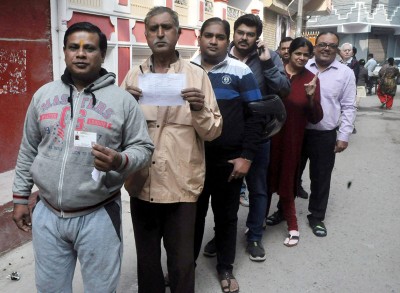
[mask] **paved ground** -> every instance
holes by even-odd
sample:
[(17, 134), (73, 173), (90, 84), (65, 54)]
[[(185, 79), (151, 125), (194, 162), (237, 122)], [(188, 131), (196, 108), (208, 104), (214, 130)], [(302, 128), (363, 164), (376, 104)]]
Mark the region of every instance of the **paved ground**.
[[(263, 242), (269, 257), (262, 263), (251, 262), (244, 250), (245, 244), (243, 235), (245, 220), (248, 209), (241, 207), (239, 214), (239, 230), (237, 242), (237, 255), (234, 272), (239, 282), (242, 293), (283, 292), (400, 292), (400, 249), (398, 232), (400, 228), (399, 206), (400, 174), (400, 98), (395, 99), (393, 110), (389, 111), (379, 109), (379, 102), (375, 95), (362, 100), (356, 123), (358, 133), (352, 136), (349, 149), (337, 156), (337, 161), (333, 175), (331, 193), (326, 222), (329, 235), (325, 238), (316, 238), (308, 226), (306, 217), (308, 200), (296, 199), (297, 212), (301, 238), (298, 247), (288, 248), (283, 245), (286, 232), (285, 223), (266, 229)], [(19, 293), (34, 292), (34, 264), (31, 244), (29, 243), (0, 257), (0, 284), (1, 292)], [(125, 249), (121, 281), (118, 292), (137, 292), (136, 259), (132, 230), (128, 208), (128, 197), (124, 194), (123, 203)], [(215, 259), (205, 258), (201, 254), (196, 271), (196, 292), (207, 293), (221, 292), (215, 273)], [(209, 214), (207, 225), (208, 229), (204, 238), (208, 241), (212, 236), (212, 216)], [(80, 276), (77, 272), (74, 284), (75, 292), (83, 292)], [(18, 271), (21, 275), (20, 281), (12, 281), (6, 278), (13, 271)], [(309, 190), (307, 176), (303, 176), (306, 190)]]

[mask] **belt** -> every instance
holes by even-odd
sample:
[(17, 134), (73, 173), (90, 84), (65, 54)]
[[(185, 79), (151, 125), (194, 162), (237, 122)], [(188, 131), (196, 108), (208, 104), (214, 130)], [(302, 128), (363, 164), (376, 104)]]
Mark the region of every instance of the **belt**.
[(103, 205), (104, 205), (104, 203), (108, 202), (114, 198), (115, 198), (121, 195), (121, 191), (119, 190), (117, 190), (117, 191), (109, 195), (111, 196), (108, 198), (94, 205), (90, 206), (88, 206), (76, 209), (64, 210), (59, 210), (61, 209), (54, 207), (51, 203), (50, 205), (49, 201), (44, 198), (43, 199), (47, 204), (55, 210), (59, 212), (73, 213), (78, 212), (82, 212), (82, 211), (94, 209)]

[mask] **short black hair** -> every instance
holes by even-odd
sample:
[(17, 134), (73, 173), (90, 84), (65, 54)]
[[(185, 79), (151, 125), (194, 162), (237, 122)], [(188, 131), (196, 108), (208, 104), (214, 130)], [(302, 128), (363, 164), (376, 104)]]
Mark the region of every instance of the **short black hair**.
[(357, 62), (359, 62), (359, 65), (364, 66), (366, 62), (364, 59), (361, 59)]
[(307, 39), (303, 37), (296, 37), (292, 42), (289, 48), (289, 53), (290, 55), (298, 48), (307, 46), (308, 48), (309, 54), (312, 55), (313, 51), (313, 46), (311, 42)]
[(217, 23), (222, 25), (225, 31), (225, 33), (227, 37), (228, 40), (230, 36), (230, 26), (229, 22), (218, 17), (213, 17), (208, 19), (202, 24), (202, 26), (200, 30), (200, 35), (202, 35), (204, 31), (207, 27), (213, 23)]
[(89, 22), (79, 22), (70, 26), (65, 33), (63, 43), (65, 49), (67, 42), (67, 40), (70, 35), (75, 32), (81, 31), (85, 31), (90, 33), (94, 33), (98, 34), (99, 38), (99, 47), (103, 57), (106, 55), (107, 49), (107, 39), (104, 33), (95, 25)]
[(282, 38), (279, 44), (279, 47), (281, 47), (281, 44), (286, 42), (293, 41), (293, 38), (289, 37), (286, 37)]
[(245, 14), (241, 16), (234, 22), (234, 32), (240, 25), (244, 24), (247, 26), (252, 27), (256, 27), (257, 38), (259, 38), (262, 33), (263, 25), (263, 24), (259, 16), (258, 15), (250, 14)]
[(317, 35), (315, 43), (317, 44), (319, 38), (324, 35), (331, 34), (335, 35), (338, 40), (338, 45), (340, 40), (340, 39), (337, 33), (330, 31), (324, 31), (326, 32), (322, 32)]
[(369, 53), (367, 57), (369, 57), (373, 58), (375, 56), (371, 53)]

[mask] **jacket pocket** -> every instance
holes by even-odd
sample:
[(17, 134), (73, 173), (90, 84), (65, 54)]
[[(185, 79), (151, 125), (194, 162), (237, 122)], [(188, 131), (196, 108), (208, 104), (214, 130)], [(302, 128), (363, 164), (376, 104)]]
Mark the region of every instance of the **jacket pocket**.
[(170, 107), (169, 109), (166, 123), (169, 124), (175, 124), (180, 125), (191, 126), (193, 125), (192, 120), (191, 112), (188, 103), (187, 103), (183, 106)]
[(135, 196), (139, 195), (149, 177), (149, 169), (150, 168), (146, 167), (128, 176), (125, 182), (124, 186), (125, 188), (128, 192), (130, 196)]
[(180, 184), (185, 192), (183, 193), (193, 196), (198, 196), (203, 189), (205, 176), (205, 169), (204, 164), (196, 164), (179, 160), (179, 172), (182, 176), (179, 176)]

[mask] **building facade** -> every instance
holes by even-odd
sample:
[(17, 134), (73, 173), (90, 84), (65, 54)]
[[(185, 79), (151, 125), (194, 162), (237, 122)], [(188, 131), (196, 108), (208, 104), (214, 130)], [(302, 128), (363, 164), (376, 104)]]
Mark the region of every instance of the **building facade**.
[(333, 0), (331, 14), (327, 16), (315, 16), (310, 18), (307, 22), (307, 30), (320, 32), (325, 31), (332, 31), (337, 32), (341, 40), (340, 43), (348, 42), (354, 45), (358, 49), (357, 58), (366, 58), (368, 53), (373, 53), (375, 58), (379, 63), (390, 57), (400, 57), (400, 0), (366, 0), (357, 2), (342, 0)]

